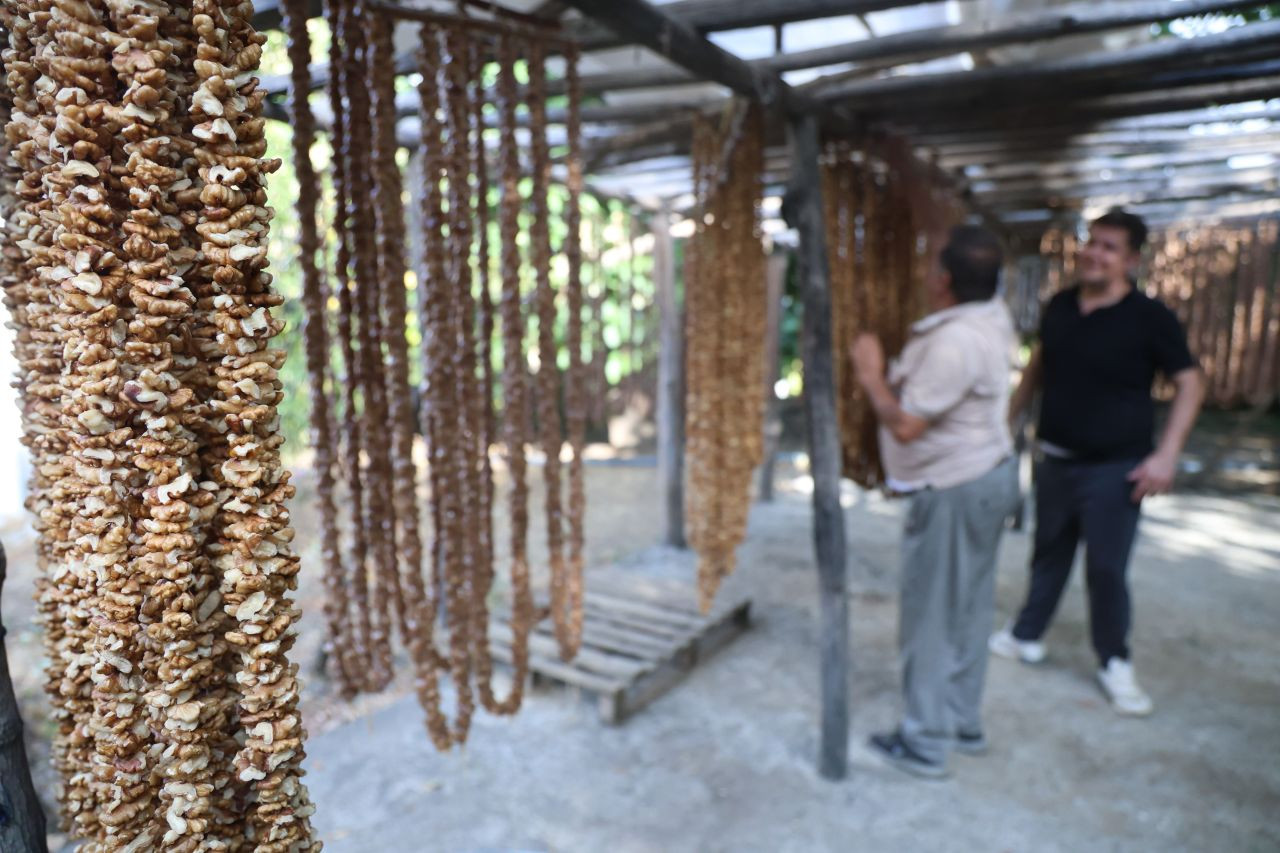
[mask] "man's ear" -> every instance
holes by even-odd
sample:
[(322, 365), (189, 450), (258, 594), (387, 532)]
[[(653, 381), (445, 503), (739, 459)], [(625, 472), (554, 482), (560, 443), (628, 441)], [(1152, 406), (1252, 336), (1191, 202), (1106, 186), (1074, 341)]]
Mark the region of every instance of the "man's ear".
[(943, 267), (939, 267), (937, 274), (937, 280), (939, 284), (945, 291), (954, 295), (953, 284), (953, 279), (950, 271)]

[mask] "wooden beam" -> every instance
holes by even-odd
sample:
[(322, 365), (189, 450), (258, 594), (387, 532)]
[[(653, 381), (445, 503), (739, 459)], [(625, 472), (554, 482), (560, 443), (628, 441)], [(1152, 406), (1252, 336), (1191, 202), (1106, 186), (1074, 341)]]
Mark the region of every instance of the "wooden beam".
[(795, 168), (786, 206), (792, 226), (800, 233), (797, 270), (804, 310), (802, 349), (804, 368), (804, 397), (809, 433), (810, 472), (813, 478), (813, 532), (820, 591), (821, 742), (819, 748), (819, 772), (825, 779), (843, 779), (847, 772), (848, 730), (848, 610), (846, 560), (846, 536), (840, 493), (842, 457), (836, 413), (829, 275), (820, 177), (818, 165), (821, 150), (817, 120), (812, 115), (792, 117), (787, 125)]
[(1098, 124), (1118, 119), (1177, 113), (1224, 105), (1266, 100), (1280, 96), (1280, 74), (1250, 81), (1192, 86), (1175, 90), (1091, 97), (1080, 101), (1056, 102), (1039, 99), (1024, 99), (1014, 102), (1009, 108), (996, 111), (938, 112), (893, 117), (892, 126), (914, 138), (917, 132), (952, 133), (980, 130), (987, 132), (996, 127), (1019, 126), (1026, 129), (1038, 126), (1054, 126), (1086, 130)]
[(1205, 183), (1257, 183), (1272, 180), (1280, 173), (1280, 162), (1269, 165), (1237, 169), (1228, 168), (1221, 160), (1175, 168), (1161, 167), (1142, 170), (1090, 171), (1067, 176), (1050, 178), (1031, 178), (990, 182), (974, 181), (974, 193), (987, 200), (1023, 194), (1050, 193), (1075, 193), (1097, 191), (1119, 190), (1128, 185), (1144, 187), (1169, 187), (1188, 186)]
[(954, 168), (1027, 162), (1039, 162), (1102, 156), (1119, 156), (1152, 152), (1182, 151), (1270, 144), (1280, 146), (1280, 126), (1249, 129), (1237, 128), (1230, 133), (1193, 134), (1187, 129), (1089, 133), (1070, 135), (1051, 133), (961, 145), (933, 146), (943, 164)]
[(1280, 151), (1280, 132), (1261, 132), (1237, 137), (1225, 136), (1194, 137), (1175, 143), (1114, 143), (1102, 142), (1064, 147), (1047, 145), (1009, 150), (997, 150), (978, 154), (953, 157), (940, 157), (941, 162), (952, 168), (964, 169), (971, 182), (981, 181), (985, 175), (1000, 169), (1034, 171), (1076, 163), (1119, 161), (1129, 158), (1162, 155), (1176, 158), (1198, 154), (1207, 161), (1219, 161), (1232, 156)]
[(1206, 164), (1223, 164), (1231, 157), (1253, 154), (1276, 154), (1276, 148), (1267, 144), (1238, 148), (1225, 144), (1220, 150), (1193, 150), (1182, 152), (1161, 152), (1110, 158), (1100, 157), (1044, 163), (1015, 163), (987, 167), (970, 176), (973, 182), (1002, 182), (1012, 180), (1042, 181), (1057, 178), (1085, 175), (1095, 175), (1104, 171), (1120, 175), (1134, 171), (1151, 170)]
[[(1199, 226), (1230, 219), (1254, 219), (1280, 213), (1280, 199), (1257, 200), (1253, 198), (1231, 195), (1216, 197), (1212, 199), (1197, 199), (1186, 201), (1161, 201), (1131, 204), (1125, 208), (1144, 217), (1149, 224), (1188, 221)], [(1048, 210), (1038, 205), (1030, 208), (1004, 210), (1004, 215), (1012, 222), (1029, 225), (1046, 223), (1062, 219), (1063, 211)]]
[(671, 547), (686, 548), (684, 512), (685, 376), (684, 363), (684, 316), (677, 290), (674, 252), (672, 243), (670, 211), (665, 206), (650, 220), (654, 240), (653, 269), (660, 333), (656, 410), (659, 490), (663, 520), (662, 543)]
[[(283, 14), (280, 0), (256, 0), (253, 4), (254, 10), (252, 21), (254, 29), (260, 32), (282, 28)], [(323, 0), (308, 0), (308, 17), (320, 17), (323, 13)]]
[(1200, 225), (1232, 220), (1254, 220), (1258, 218), (1280, 214), (1280, 198), (1260, 201), (1232, 197), (1208, 201), (1161, 203), (1134, 205), (1131, 209), (1143, 216), (1151, 224), (1164, 224), (1180, 221), (1188, 221), (1195, 225)]
[(915, 110), (944, 101), (953, 103), (979, 98), (990, 101), (1000, 95), (1042, 89), (1046, 83), (1052, 83), (1056, 92), (1061, 92), (1077, 81), (1150, 73), (1181, 67), (1238, 64), (1242, 52), (1258, 49), (1280, 51), (1280, 20), (1249, 24), (1215, 34), (1186, 39), (1168, 38), (1119, 51), (1101, 51), (1049, 61), (1030, 61), (974, 69), (967, 72), (900, 76), (837, 84), (823, 90), (819, 95), (823, 100), (863, 109), (908, 104)]
[(1245, 170), (1234, 176), (1183, 178), (1171, 178), (1165, 181), (1120, 181), (1105, 183), (1085, 183), (1059, 189), (1026, 189), (1015, 191), (996, 190), (981, 197), (994, 208), (1042, 204), (1048, 207), (1070, 207), (1085, 203), (1123, 206), (1134, 203), (1191, 198), (1204, 198), (1230, 194), (1269, 198), (1275, 197), (1280, 186), (1280, 176), (1274, 170)]
[[(815, 111), (817, 103), (800, 96), (776, 75), (762, 71), (709, 41), (692, 26), (641, 0), (568, 0), (571, 6), (633, 43), (646, 47), (686, 70), (697, 79), (719, 83), (734, 92), (773, 107), (781, 107), (789, 112)], [(828, 0), (829, 6), (846, 5), (833, 0)]]
[[(778, 73), (852, 63), (872, 63), (882, 67), (1006, 45), (1021, 44), (1163, 21), (1240, 7), (1239, 0), (1190, 0), (1179, 5), (1162, 0), (1131, 0), (1127, 2), (1100, 4), (1095, 2), (1001, 18), (996, 25), (987, 21), (942, 27), (933, 27), (886, 35), (870, 39), (778, 55), (753, 61), (750, 65), (766, 72)], [(584, 93), (592, 94), (635, 89), (686, 85), (699, 79), (682, 68), (634, 69), (586, 76), (581, 80)], [(563, 81), (552, 81), (548, 90), (554, 94), (563, 93)]]

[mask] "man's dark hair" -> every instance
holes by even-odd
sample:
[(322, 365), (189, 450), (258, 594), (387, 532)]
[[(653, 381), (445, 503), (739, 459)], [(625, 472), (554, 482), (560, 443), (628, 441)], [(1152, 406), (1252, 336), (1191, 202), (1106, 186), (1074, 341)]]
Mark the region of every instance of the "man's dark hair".
[(950, 231), (948, 242), (941, 252), (941, 265), (951, 276), (951, 290), (959, 303), (990, 300), (996, 294), (1003, 257), (1001, 245), (995, 235), (980, 226), (958, 225)]
[(1118, 208), (1114, 208), (1091, 222), (1091, 227), (1099, 226), (1123, 229), (1127, 233), (1129, 246), (1132, 251), (1137, 252), (1141, 250), (1145, 244), (1148, 234), (1148, 229), (1144, 221), (1138, 216)]

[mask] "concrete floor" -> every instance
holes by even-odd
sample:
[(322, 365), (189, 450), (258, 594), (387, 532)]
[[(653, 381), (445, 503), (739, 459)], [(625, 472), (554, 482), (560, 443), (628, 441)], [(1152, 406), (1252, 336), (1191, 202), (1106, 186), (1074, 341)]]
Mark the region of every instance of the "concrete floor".
[[(851, 563), (852, 721), (850, 774), (843, 783), (822, 782), (814, 772), (817, 729), (816, 583), (811, 554), (808, 500), (800, 477), (771, 505), (757, 507), (732, 587), (754, 598), (753, 630), (697, 670), (685, 683), (619, 728), (602, 727), (592, 707), (562, 688), (539, 688), (513, 720), (478, 715), (466, 750), (442, 756), (431, 748), (415, 701), (404, 697), (310, 740), (308, 782), (318, 806), (317, 825), (330, 853), (529, 851), (927, 851), (1280, 851), (1280, 759), (1280, 501), (1178, 496), (1151, 501), (1132, 571), (1136, 605), (1135, 664), (1157, 707), (1149, 720), (1122, 719), (1111, 713), (1094, 685), (1080, 578), (1074, 579), (1050, 635), (1050, 659), (1039, 667), (992, 661), (986, 705), (991, 754), (982, 758), (955, 757), (951, 780), (922, 782), (881, 766), (861, 748), (867, 733), (894, 725), (898, 706), (896, 655), (896, 553), (901, 505), (850, 493), (847, 512)], [(1019, 604), (1025, 581), (1028, 537), (1011, 532), (1004, 542), (998, 594), (1000, 620)], [(654, 549), (623, 562), (637, 570), (691, 577), (691, 558)], [(651, 490), (631, 489), (638, 508)]]

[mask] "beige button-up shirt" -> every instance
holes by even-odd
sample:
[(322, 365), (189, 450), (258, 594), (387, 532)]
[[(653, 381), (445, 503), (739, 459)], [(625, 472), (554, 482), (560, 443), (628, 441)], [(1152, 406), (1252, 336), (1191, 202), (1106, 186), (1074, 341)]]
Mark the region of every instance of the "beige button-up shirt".
[(1009, 311), (1000, 299), (964, 303), (929, 315), (912, 326), (912, 336), (902, 353), (889, 367), (888, 380), (904, 411), (928, 421), (929, 427), (919, 439), (903, 445), (883, 426), (878, 435), (889, 487), (902, 492), (928, 487), (945, 489), (982, 477), (1013, 451), (1013, 446), (1007, 423), (1011, 360), (1016, 339)]

